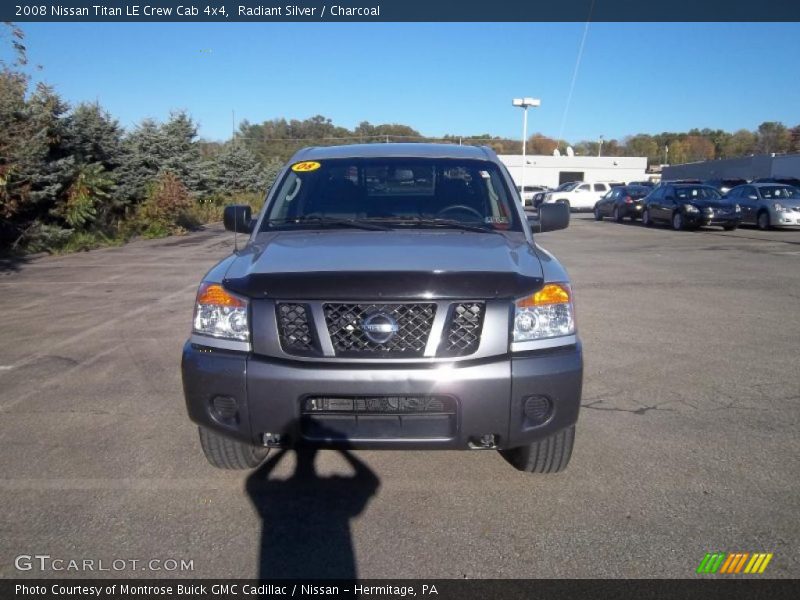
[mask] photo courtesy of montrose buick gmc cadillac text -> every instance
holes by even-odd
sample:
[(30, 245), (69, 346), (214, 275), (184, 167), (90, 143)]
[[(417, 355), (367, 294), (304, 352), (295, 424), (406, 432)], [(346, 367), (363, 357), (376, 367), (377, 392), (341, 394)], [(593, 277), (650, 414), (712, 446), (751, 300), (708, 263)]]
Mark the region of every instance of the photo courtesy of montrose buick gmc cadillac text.
[(225, 228), (250, 235), (245, 246), (208, 271), (197, 292), (192, 333), (184, 348), (182, 366), (184, 392), (190, 418), (198, 424), (202, 449), (212, 465), (223, 468), (257, 467), (271, 447), (315, 446), (384, 449), (496, 449), (518, 470), (539, 473), (563, 471), (570, 459), (580, 404), (583, 364), (569, 279), (555, 257), (534, 243), (534, 232), (566, 228), (570, 219), (567, 205), (543, 205), (536, 221), (528, 221), (509, 173), (490, 148), (427, 144), (374, 144), (302, 149), (292, 158), (268, 193), (263, 209), (254, 220), (247, 206), (226, 207)]

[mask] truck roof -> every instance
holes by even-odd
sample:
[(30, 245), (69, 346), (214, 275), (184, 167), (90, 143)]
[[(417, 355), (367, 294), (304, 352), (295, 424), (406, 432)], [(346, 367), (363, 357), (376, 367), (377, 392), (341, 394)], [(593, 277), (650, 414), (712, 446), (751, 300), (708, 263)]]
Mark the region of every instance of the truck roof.
[(290, 162), (310, 160), (322, 160), (354, 158), (427, 158), (467, 159), (498, 161), (495, 152), (486, 146), (464, 146), (453, 144), (415, 143), (370, 143), (362, 144), (342, 145), (304, 148), (295, 153)]

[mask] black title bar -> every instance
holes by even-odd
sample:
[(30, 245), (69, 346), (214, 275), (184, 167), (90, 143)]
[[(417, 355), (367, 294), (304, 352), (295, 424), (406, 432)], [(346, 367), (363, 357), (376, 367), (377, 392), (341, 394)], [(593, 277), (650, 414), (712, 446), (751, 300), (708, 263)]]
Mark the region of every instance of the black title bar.
[(52, 2), (36, 2), (21, 0), (3, 0), (0, 4), (0, 16), (3, 21), (78, 22), (84, 21), (105, 22), (395, 22), (542, 22), (552, 21), (633, 22), (713, 22), (722, 21), (763, 22), (800, 21), (800, 3), (795, 0), (606, 0), (341, 0), (334, 2), (323, 0), (301, 0), (277, 2), (273, 0), (183, 0), (175, 1), (153, 0), (64, 0)]
[(761, 600), (786, 600), (796, 597), (796, 581), (786, 580), (722, 578), (714, 577), (706, 579), (682, 580), (451, 580), (308, 580), (186, 580), (76, 579), (0, 580), (0, 595), (3, 599), (80, 600), (91, 598), (99, 600), (286, 600), (292, 598), (325, 598), (329, 600), (395, 600), (399, 599), (434, 600), (595, 600), (601, 598), (628, 598), (640, 600)]

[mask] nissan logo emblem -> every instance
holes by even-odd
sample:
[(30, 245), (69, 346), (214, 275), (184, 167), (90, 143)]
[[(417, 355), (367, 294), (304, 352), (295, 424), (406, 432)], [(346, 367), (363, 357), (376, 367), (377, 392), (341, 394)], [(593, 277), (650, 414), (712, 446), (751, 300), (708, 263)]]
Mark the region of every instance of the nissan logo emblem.
[(371, 341), (377, 344), (383, 344), (389, 341), (397, 332), (399, 328), (396, 320), (392, 317), (384, 313), (375, 313), (365, 317), (361, 323), (361, 328), (367, 338)]

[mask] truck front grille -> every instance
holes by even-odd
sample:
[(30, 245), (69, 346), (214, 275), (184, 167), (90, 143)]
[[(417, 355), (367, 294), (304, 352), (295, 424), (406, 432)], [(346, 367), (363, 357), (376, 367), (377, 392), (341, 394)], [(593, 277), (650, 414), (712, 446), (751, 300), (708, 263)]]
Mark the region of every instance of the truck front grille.
[(305, 304), (291, 303), (278, 303), (277, 308), (279, 337), (281, 346), (286, 353), (300, 355), (309, 355), (314, 354), (316, 350), (311, 325), (311, 316), (309, 307)]
[[(422, 357), (431, 331), (436, 309), (435, 303), (392, 304), (361, 304), (327, 303), (322, 306), (334, 353), (341, 357), (402, 358)], [(364, 322), (374, 315), (387, 318), (381, 318), (380, 323), (396, 323), (396, 330), (390, 335), (370, 334)]]
[(452, 312), (442, 344), (441, 353), (446, 356), (463, 356), (475, 353), (480, 343), (485, 304), (481, 302), (473, 302), (471, 303), (462, 303), (453, 305)]

